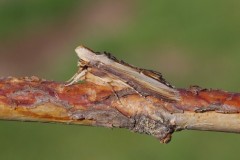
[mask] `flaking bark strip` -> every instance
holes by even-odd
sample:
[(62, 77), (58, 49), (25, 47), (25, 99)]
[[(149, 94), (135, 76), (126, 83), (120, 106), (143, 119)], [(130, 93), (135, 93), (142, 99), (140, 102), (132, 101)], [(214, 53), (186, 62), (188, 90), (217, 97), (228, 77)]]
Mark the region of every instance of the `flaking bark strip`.
[(193, 111), (199, 113), (209, 112), (214, 111), (219, 113), (226, 114), (240, 113), (240, 94), (238, 93), (225, 92), (225, 91), (209, 89), (203, 89), (199, 87), (194, 87), (193, 89), (192, 87), (189, 89), (178, 89), (180, 93), (182, 101), (180, 102), (175, 103), (175, 107), (178, 109), (188, 111)]
[(102, 126), (111, 128), (113, 127), (126, 128), (128, 129), (133, 127), (134, 123), (133, 119), (129, 118), (125, 116), (115, 109), (98, 110), (94, 109), (89, 109), (87, 110), (80, 110), (70, 113), (69, 113), (72, 119), (77, 120), (92, 120), (96, 122), (95, 125), (98, 126)]

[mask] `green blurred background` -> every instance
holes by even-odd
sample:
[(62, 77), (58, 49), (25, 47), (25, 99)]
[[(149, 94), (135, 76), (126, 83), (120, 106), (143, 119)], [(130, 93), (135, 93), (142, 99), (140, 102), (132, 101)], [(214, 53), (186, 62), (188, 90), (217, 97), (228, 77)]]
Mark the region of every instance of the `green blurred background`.
[[(82, 44), (96, 51), (107, 51), (112, 53), (117, 57), (134, 65), (155, 70), (162, 72), (165, 78), (177, 87), (186, 87), (197, 84), (203, 87), (221, 89), (238, 92), (240, 77), (238, 73), (240, 54), (240, 1), (236, 0), (153, 0), (149, 1), (139, 0), (128, 1), (106, 0), (99, 1), (55, 0), (0, 0), (0, 76), (27, 76), (34, 75), (51, 80), (64, 81), (71, 77), (76, 70), (77, 57), (74, 51), (75, 47)], [(150, 159), (176, 159), (180, 160), (193, 159), (197, 160), (206, 159), (215, 159), (220, 160), (240, 158), (239, 151), (240, 135), (234, 134), (188, 131), (184, 131), (174, 134), (172, 142), (168, 145), (160, 144), (155, 138), (145, 135), (135, 134), (123, 129), (111, 129), (66, 125), (0, 121), (0, 160), (41, 160), (53, 159), (64, 160), (87, 159), (91, 160), (95, 159), (104, 160), (108, 159), (119, 160), (136, 159), (141, 160)]]

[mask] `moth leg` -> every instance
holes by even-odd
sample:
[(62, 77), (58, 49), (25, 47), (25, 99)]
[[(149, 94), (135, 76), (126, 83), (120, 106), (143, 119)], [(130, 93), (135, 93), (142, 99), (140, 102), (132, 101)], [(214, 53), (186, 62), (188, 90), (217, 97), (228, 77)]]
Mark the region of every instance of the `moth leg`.
[(73, 82), (73, 80), (80, 72), (79, 71), (76, 73), (68, 80), (65, 82), (70, 83), (72, 80)]
[(82, 80), (82, 79), (86, 74), (87, 70), (86, 69), (84, 70), (79, 70), (73, 77), (68, 80), (66, 85), (64, 86), (69, 86), (73, 84), (77, 83)]
[[(113, 86), (112, 85), (112, 81), (108, 81), (110, 82), (106, 82), (110, 87), (118, 101), (118, 102), (122, 107), (125, 105), (123, 105), (121, 100), (116, 91), (115, 91)], [(116, 109), (119, 111), (117, 107)]]

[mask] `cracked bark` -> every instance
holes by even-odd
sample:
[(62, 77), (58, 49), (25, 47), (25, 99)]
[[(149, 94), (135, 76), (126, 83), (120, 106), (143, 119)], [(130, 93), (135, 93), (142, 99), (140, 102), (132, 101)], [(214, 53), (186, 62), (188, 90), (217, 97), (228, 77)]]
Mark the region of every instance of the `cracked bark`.
[(71, 124), (78, 124), (96, 126), (125, 128), (138, 133), (142, 133), (154, 136), (164, 143), (169, 142), (174, 131), (179, 131), (184, 129), (217, 131), (239, 133), (240, 131), (240, 118), (239, 114), (240, 108), (240, 94), (222, 91), (221, 90), (203, 89), (197, 86), (192, 86), (187, 89), (179, 89), (175, 88), (166, 81), (159, 72), (134, 67), (122, 61), (120, 61), (108, 53), (102, 53), (94, 52), (80, 45), (76, 50), (79, 57), (79, 70), (69, 82), (61, 82), (49, 81), (35, 77), (29, 77), (19, 78), (9, 77), (0, 79), (0, 119), (5, 120), (52, 122)]

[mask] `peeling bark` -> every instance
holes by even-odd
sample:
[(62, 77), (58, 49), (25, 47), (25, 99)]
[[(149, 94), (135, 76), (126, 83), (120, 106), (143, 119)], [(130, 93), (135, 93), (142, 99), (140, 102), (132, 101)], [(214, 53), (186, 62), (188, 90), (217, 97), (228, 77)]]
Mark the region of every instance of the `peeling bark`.
[(77, 124), (97, 126), (125, 128), (135, 132), (151, 135), (157, 138), (164, 143), (168, 143), (173, 132), (185, 129), (204, 130), (240, 133), (240, 94), (227, 92), (219, 90), (203, 89), (197, 86), (192, 86), (188, 89), (176, 89), (165, 80), (159, 72), (134, 67), (122, 61), (120, 61), (108, 53), (98, 53), (81, 46), (76, 49), (79, 59), (79, 71), (67, 82), (57, 82), (40, 79), (36, 77), (15, 78), (11, 77), (0, 79), (0, 119), (5, 120), (35, 121), (46, 122), (54, 122), (70, 124)]

